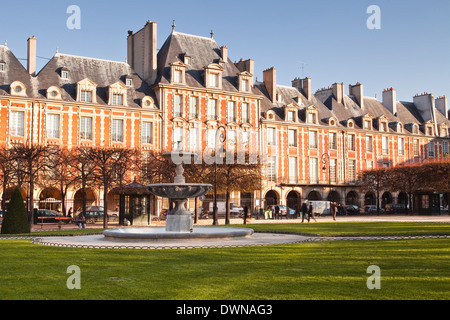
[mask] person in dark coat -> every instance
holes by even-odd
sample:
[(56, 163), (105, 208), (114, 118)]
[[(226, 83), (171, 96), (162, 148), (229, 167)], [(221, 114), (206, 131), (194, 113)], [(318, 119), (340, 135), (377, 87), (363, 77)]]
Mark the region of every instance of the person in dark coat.
[(308, 211), (308, 223), (310, 220), (310, 218), (314, 219), (315, 222), (317, 222), (317, 221), (314, 216), (313, 211), (312, 203), (310, 201)]
[(304, 201), (301, 207), (302, 219), (302, 223), (304, 222), (305, 216), (308, 220), (309, 222), (309, 217), (307, 217), (308, 208), (307, 207), (306, 201)]
[(247, 222), (248, 214), (248, 206), (246, 205), (244, 205), (244, 223), (245, 225), (248, 221)]
[(275, 215), (277, 218), (278, 220), (279, 216), (280, 209), (278, 205), (276, 205), (275, 208)]

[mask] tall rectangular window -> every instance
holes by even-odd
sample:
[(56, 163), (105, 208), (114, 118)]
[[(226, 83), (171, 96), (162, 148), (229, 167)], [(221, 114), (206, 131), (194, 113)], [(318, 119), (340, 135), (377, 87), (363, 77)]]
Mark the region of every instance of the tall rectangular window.
[(173, 112), (174, 117), (182, 117), (182, 96), (180, 95), (175, 95), (174, 98), (174, 107)]
[(309, 134), (309, 147), (312, 148), (317, 148), (318, 144), (318, 142), (317, 131), (310, 131)]
[(179, 70), (174, 70), (174, 82), (177, 83), (181, 83), (182, 81), (182, 72)]
[(372, 152), (373, 150), (373, 137), (371, 136), (366, 136), (366, 142), (365, 146), (366, 152)]
[(184, 142), (183, 135), (183, 128), (181, 127), (176, 127), (174, 128), (173, 137), (173, 147), (174, 151), (182, 151), (184, 146), (183, 145), (183, 140)]
[(228, 118), (228, 122), (234, 122), (236, 121), (235, 108), (235, 102), (233, 101), (229, 101), (228, 104), (227, 110)]
[(212, 87), (217, 88), (218, 86), (218, 81), (219, 75), (215, 73), (210, 73), (209, 76), (209, 86)]
[(267, 145), (274, 146), (276, 145), (276, 129), (274, 128), (267, 128)]
[(115, 142), (123, 142), (123, 120), (119, 119), (113, 119), (112, 122), (112, 141)]
[(92, 118), (90, 117), (80, 117), (80, 139), (83, 140), (92, 140)]
[(296, 147), (297, 145), (297, 137), (296, 130), (294, 129), (289, 129), (288, 132), (288, 146), (291, 147)]
[(349, 134), (348, 137), (348, 149), (351, 151), (355, 151), (356, 149), (356, 139), (355, 134)]
[(193, 119), (197, 118), (198, 116), (198, 97), (194, 96), (191, 96), (190, 99), (190, 103), (189, 108), (190, 118)]
[(444, 157), (448, 158), (449, 154), (449, 145), (448, 141), (443, 141), (443, 157)]
[(83, 102), (92, 102), (92, 91), (82, 90), (81, 89), (80, 101)]
[(123, 105), (123, 95), (121, 94), (113, 94), (112, 97), (112, 104), (115, 105)]
[(58, 139), (59, 137), (60, 117), (60, 115), (56, 114), (48, 114), (46, 118), (46, 132), (47, 138), (51, 138)]
[(429, 141), (427, 146), (428, 148), (428, 156), (430, 157), (434, 157), (434, 143), (433, 141)]
[(337, 183), (337, 160), (335, 159), (330, 159), (330, 169), (329, 175), (330, 173), (330, 178), (329, 178), (331, 183)]
[(23, 137), (24, 135), (24, 112), (20, 111), (11, 111), (10, 114), (9, 124), (10, 134), (12, 136), (16, 136)]
[(247, 123), (249, 122), (249, 104), (244, 102), (243, 104), (242, 102), (242, 122)]
[(419, 156), (419, 141), (418, 139), (414, 139), (413, 144), (413, 152), (414, 156)]
[(198, 141), (199, 133), (198, 135), (199, 129), (195, 127), (191, 127), (189, 131), (189, 137), (190, 151), (193, 152), (197, 152), (199, 149), (199, 145)]
[(297, 158), (295, 157), (290, 157), (288, 158), (289, 164), (288, 162), (289, 170), (289, 183), (297, 183)]
[(141, 139), (142, 143), (147, 144), (151, 144), (152, 142), (152, 132), (153, 126), (152, 122), (142, 122), (141, 129)]
[(404, 154), (404, 138), (398, 138), (398, 154), (399, 156), (403, 156)]
[(267, 175), (268, 181), (275, 182), (276, 180), (276, 156), (269, 156), (268, 158), (267, 171)]
[(309, 169), (310, 177), (310, 183), (314, 183), (312, 184), (318, 183), (318, 159), (316, 158), (310, 158), (309, 164), (310, 170)]
[(329, 133), (329, 141), (328, 145), (329, 149), (334, 150), (338, 149), (337, 148), (337, 133), (333, 132)]
[(348, 176), (350, 182), (354, 182), (356, 179), (356, 160), (349, 160), (348, 169), (349, 169)]
[(294, 121), (295, 119), (295, 113), (292, 111), (288, 111), (287, 114), (287, 121)]
[(241, 83), (242, 85), (242, 91), (248, 91), (248, 81), (249, 80), (243, 79)]
[(215, 99), (210, 99), (208, 102), (208, 109), (207, 116), (208, 120), (216, 120), (217, 118), (217, 100)]
[(388, 138), (387, 136), (383, 136), (382, 139), (382, 153), (383, 155), (387, 155), (389, 154), (388, 145)]

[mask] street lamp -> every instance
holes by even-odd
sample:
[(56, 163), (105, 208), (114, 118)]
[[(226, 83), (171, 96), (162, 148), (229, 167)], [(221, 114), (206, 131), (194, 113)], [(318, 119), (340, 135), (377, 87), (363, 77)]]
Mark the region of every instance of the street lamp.
[[(226, 129), (224, 125), (219, 125), (216, 132), (215, 141), (215, 153), (214, 170), (215, 174), (214, 191), (214, 196), (213, 217), (213, 225), (218, 225), (217, 212), (217, 162), (218, 158), (224, 158), (225, 150), (223, 147), (223, 143), (225, 142), (226, 138)], [(220, 142), (222, 145), (221, 147), (218, 151), (217, 146), (217, 142), (220, 138)], [(223, 132), (220, 131), (222, 128)]]
[[(330, 172), (331, 174), (330, 167), (330, 156), (326, 153), (325, 152), (322, 156), (322, 161), (323, 165), (322, 170), (325, 174), (326, 170), (326, 165), (328, 162), (328, 175), (330, 192), (331, 192), (331, 177)], [(331, 209), (331, 202), (330, 193), (329, 194), (328, 196), (329, 198), (330, 214), (332, 214)]]

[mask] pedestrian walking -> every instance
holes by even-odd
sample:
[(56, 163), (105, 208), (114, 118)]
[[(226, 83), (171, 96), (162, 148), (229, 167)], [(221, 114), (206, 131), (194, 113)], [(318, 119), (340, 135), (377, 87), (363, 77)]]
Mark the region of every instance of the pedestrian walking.
[(307, 206), (306, 201), (304, 201), (301, 208), (302, 220), (302, 224), (304, 221), (305, 217), (309, 220), (308, 215), (307, 217), (308, 210)]
[(317, 222), (317, 221), (314, 216), (313, 211), (313, 207), (311, 202), (309, 203), (308, 214), (308, 223), (310, 220), (310, 218), (314, 219), (315, 222)]
[(280, 209), (278, 205), (276, 205), (275, 208), (275, 215), (277, 218), (278, 220), (279, 216)]
[(336, 209), (336, 204), (335, 202), (331, 202), (331, 213), (333, 217), (333, 220), (336, 221), (336, 213), (337, 207)]
[(244, 218), (243, 216), (244, 220), (244, 224), (245, 224), (249, 221), (247, 221), (248, 213), (248, 206), (246, 205), (244, 205)]

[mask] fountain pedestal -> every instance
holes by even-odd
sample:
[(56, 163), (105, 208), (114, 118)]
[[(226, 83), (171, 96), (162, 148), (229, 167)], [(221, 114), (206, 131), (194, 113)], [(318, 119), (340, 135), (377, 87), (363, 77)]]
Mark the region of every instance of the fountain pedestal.
[(185, 209), (186, 200), (175, 200), (175, 208), (170, 212), (168, 214), (166, 218), (166, 232), (191, 232), (193, 229), (193, 222), (192, 217), (190, 212)]

